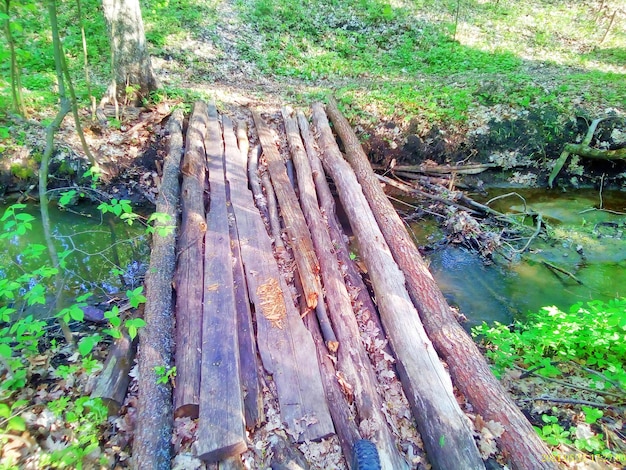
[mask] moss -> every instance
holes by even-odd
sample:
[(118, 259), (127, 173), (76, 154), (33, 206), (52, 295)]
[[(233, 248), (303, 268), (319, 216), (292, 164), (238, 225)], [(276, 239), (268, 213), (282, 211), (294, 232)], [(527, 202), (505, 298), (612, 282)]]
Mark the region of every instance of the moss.
[(22, 165), (18, 163), (11, 164), (11, 174), (17, 178), (22, 180), (26, 180), (35, 177), (35, 172), (31, 165)]

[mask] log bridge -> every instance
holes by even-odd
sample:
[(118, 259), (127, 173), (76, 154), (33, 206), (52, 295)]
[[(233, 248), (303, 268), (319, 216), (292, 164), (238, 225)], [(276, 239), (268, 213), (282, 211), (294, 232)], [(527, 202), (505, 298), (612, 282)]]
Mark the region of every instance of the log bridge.
[[(250, 108), (240, 111), (246, 118), (234, 120), (211, 104), (196, 102), (183, 134), (183, 113), (177, 110), (170, 116), (168, 153), (164, 163), (150, 265), (146, 278), (145, 327), (139, 333), (137, 422), (133, 446), (134, 468), (170, 468), (174, 417), (197, 419), (194, 453), (213, 468), (244, 468), (240, 456), (248, 449), (249, 435), (262, 426), (270, 399), (295, 450), (297, 444), (337, 436), (350, 468), (352, 445), (361, 438), (376, 443), (382, 469), (421, 468), (426, 461), (435, 469), (483, 469), (487, 456), (479, 441), (482, 423), (499, 423), (502, 430), (496, 442), (509, 469), (555, 469), (549, 451), (493, 375), (474, 343), (456, 321), (398, 215), (388, 201), (353, 131), (331, 98), (329, 105), (313, 104), (310, 122), (303, 112), (284, 108), (271, 116)], [(381, 389), (376, 353), (396, 364), (384, 376), (399, 381), (425, 452), (421, 462), (405, 452)], [(359, 247), (362, 270), (353, 262), (326, 177), (332, 180)], [(300, 464), (275, 468), (308, 468), (305, 460), (287, 452), (282, 458), (298, 460)], [(362, 281), (366, 271), (369, 287)]]

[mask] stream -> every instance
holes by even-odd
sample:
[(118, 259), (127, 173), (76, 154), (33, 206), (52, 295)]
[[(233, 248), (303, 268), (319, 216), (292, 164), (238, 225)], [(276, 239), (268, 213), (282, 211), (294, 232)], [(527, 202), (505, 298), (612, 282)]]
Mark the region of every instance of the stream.
[[(451, 244), (428, 255), (431, 270), (448, 301), (468, 318), (467, 327), (486, 322), (498, 321), (507, 324), (529, 312), (551, 305), (564, 309), (577, 302), (592, 300), (608, 300), (626, 294), (626, 215), (597, 210), (599, 203), (598, 191), (591, 190), (563, 192), (538, 189), (515, 190), (526, 202), (517, 196), (502, 197), (489, 206), (503, 213), (514, 214), (530, 210), (540, 213), (552, 237), (548, 240), (538, 236), (525, 253), (511, 261), (495, 255), (493, 263), (488, 265), (474, 253)], [(103, 217), (93, 206), (79, 206), (73, 211), (61, 210), (51, 205), (50, 213), (55, 244), (58, 252), (67, 252), (67, 267), (64, 272), (64, 293), (69, 299), (92, 291), (91, 304), (123, 296), (125, 291), (141, 285), (149, 255), (148, 240), (141, 224), (130, 226), (113, 218)], [(0, 242), (0, 279), (12, 279), (47, 262), (47, 250), (36, 260), (28, 260), (23, 254), (27, 246), (34, 244), (45, 245), (38, 206), (33, 205), (25, 210), (34, 216), (33, 229), (21, 237)], [(602, 208), (614, 212), (626, 213), (626, 193), (614, 191), (603, 194)], [(420, 245), (427, 245), (441, 235), (430, 223), (420, 222), (411, 225)], [(48, 295), (48, 305), (25, 306), (23, 314), (32, 313), (41, 319), (51, 316), (54, 295)], [(489, 195), (481, 203), (500, 195), (510, 193), (510, 189), (489, 189)], [(576, 279), (549, 267), (546, 262), (573, 275)], [(0, 206), (1, 215), (7, 206)], [(531, 225), (535, 222), (528, 218), (527, 224)], [(53, 286), (52, 278), (47, 285)]]
[[(107, 301), (114, 297), (125, 298), (125, 290), (136, 288), (142, 284), (149, 256), (149, 246), (144, 227), (137, 223), (131, 226), (109, 215), (103, 216), (94, 206), (82, 204), (69, 210), (61, 210), (54, 205), (50, 205), (51, 230), (56, 250), (61, 257), (65, 256), (65, 269), (62, 269), (63, 293), (67, 303), (79, 296), (88, 293), (94, 294), (87, 302), (91, 305)], [(0, 240), (0, 279), (16, 279), (24, 273), (31, 272), (45, 265), (51, 266), (47, 249), (38, 205), (32, 204), (22, 211), (35, 217), (32, 229), (23, 236)], [(55, 293), (55, 280), (54, 276), (40, 281), (46, 290), (46, 304), (27, 305), (18, 297), (13, 302), (20, 315), (32, 314), (36, 318), (45, 319), (54, 315)], [(27, 256), (34, 247), (38, 247), (41, 253), (35, 257)], [(28, 285), (31, 290), (38, 281), (31, 280)], [(28, 289), (22, 288), (17, 292), (22, 297)], [(0, 204), (0, 216), (8, 206)]]
[[(609, 300), (626, 294), (626, 193), (616, 191), (603, 193), (602, 211), (596, 209), (599, 205), (598, 190), (580, 190), (563, 192), (540, 189), (518, 189), (514, 191), (525, 199), (526, 205), (517, 195), (495, 200), (490, 207), (504, 213), (515, 214), (530, 210), (540, 214), (553, 239), (537, 237), (523, 255), (511, 261), (494, 255), (494, 264), (487, 265), (477, 256), (462, 248), (450, 246), (428, 255), (431, 270), (448, 301), (459, 309), (468, 319), (467, 327), (486, 322), (498, 321), (507, 325), (514, 319), (522, 319), (526, 313), (538, 311), (541, 307), (554, 305), (565, 310), (575, 303), (593, 300)], [(421, 244), (427, 244), (432, 233), (423, 230), (423, 225), (414, 224), (412, 228)], [(493, 188), (482, 202), (513, 191)], [(572, 274), (576, 279), (550, 267), (546, 263)], [(529, 217), (528, 225), (535, 225)]]

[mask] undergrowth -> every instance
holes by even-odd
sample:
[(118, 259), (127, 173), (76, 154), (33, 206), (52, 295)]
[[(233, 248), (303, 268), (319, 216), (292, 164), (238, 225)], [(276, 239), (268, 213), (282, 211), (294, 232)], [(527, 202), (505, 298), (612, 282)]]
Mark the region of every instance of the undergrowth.
[[(608, 302), (594, 301), (576, 304), (566, 311), (553, 307), (545, 307), (538, 312), (529, 315), (523, 322), (517, 320), (511, 327), (497, 323), (493, 326), (484, 324), (473, 329), (473, 334), (481, 338), (486, 350), (486, 356), (492, 362), (494, 373), (500, 378), (517, 370), (516, 381), (533, 377), (545, 380), (546, 388), (543, 395), (533, 398), (539, 401), (565, 403), (559, 408), (534, 406), (539, 421), (535, 427), (540, 436), (551, 446), (565, 445), (594, 456), (599, 456), (619, 463), (624, 457), (625, 441), (622, 434), (621, 410), (626, 400), (626, 299), (620, 298)], [(560, 388), (552, 390), (546, 387), (556, 383)], [(529, 386), (520, 386), (528, 392)]]

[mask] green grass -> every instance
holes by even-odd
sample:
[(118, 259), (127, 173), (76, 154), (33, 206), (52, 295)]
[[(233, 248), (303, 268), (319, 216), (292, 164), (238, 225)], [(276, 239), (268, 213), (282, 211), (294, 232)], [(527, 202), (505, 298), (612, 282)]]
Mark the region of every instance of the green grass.
[[(235, 9), (244, 24), (248, 22), (254, 33), (238, 35), (237, 48), (242, 58), (257, 65), (261, 72), (284, 83), (286, 78), (308, 86), (308, 97), (318, 97), (333, 90), (344, 105), (375, 109), (397, 118), (421, 117), (436, 123), (464, 123), (477, 106), (509, 105), (527, 109), (547, 105), (567, 110), (579, 99), (601, 106), (623, 108), (626, 98), (626, 32), (616, 24), (605, 42), (599, 44), (608, 26), (608, 18), (596, 10), (600, 2), (569, 2), (562, 0), (507, 0), (460, 3), (458, 25), (456, 21), (457, 0), (310, 0), (302, 3), (288, 0), (236, 0)], [(171, 56), (181, 65), (181, 77), (194, 76), (197, 81), (214, 79), (213, 60), (181, 47), (188, 36), (209, 43), (218, 59), (229, 53), (221, 49), (216, 33), (219, 0), (143, 0), (141, 4), (147, 37), (154, 55)], [(55, 76), (46, 13), (34, 0), (25, 0), (11, 7), (11, 16), (28, 107), (43, 108), (55, 105)], [(108, 36), (98, 0), (83, 0), (92, 86), (97, 97), (104, 91), (110, 72)], [(75, 3), (59, 3), (61, 33), (79, 98), (87, 104), (81, 40)], [(10, 107), (8, 55), (4, 36), (0, 36), (0, 107)]]
[[(624, 73), (612, 73), (610, 67), (618, 64), (623, 55), (621, 48), (592, 49), (602, 36), (594, 14), (585, 6), (568, 2), (529, 0), (522, 3), (506, 0), (461, 5), (459, 24), (455, 26), (456, 1), (432, 1), (398, 2), (355, 0), (340, 1), (314, 0), (295, 4), (287, 0), (240, 0), (237, 5), (243, 17), (260, 32), (256, 45), (241, 41), (239, 47), (242, 57), (256, 63), (264, 73), (278, 77), (293, 77), (313, 84), (321, 82), (337, 83), (334, 90), (344, 101), (360, 107), (373, 106), (387, 113), (400, 116), (421, 115), (432, 121), (464, 122), (475, 105), (507, 104), (523, 108), (548, 104), (567, 106), (579, 91), (603, 102), (619, 104), (626, 96)], [(558, 86), (548, 90), (527, 71), (529, 64), (563, 68)], [(626, 41), (626, 36), (616, 28), (607, 46)], [(496, 89), (484, 93), (484, 80), (491, 75), (497, 84)]]

